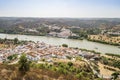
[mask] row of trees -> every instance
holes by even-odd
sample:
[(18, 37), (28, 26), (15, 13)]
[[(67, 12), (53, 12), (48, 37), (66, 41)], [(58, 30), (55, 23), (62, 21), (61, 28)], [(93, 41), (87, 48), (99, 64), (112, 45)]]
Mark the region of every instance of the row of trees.
[(12, 45), (24, 44), (27, 42), (29, 41), (23, 41), (25, 40), (20, 41), (18, 38), (10, 39), (5, 38), (3, 39), (0, 38), (0, 43), (3, 44), (14, 44)]
[(11, 43), (18, 44), (19, 42), (18, 38), (14, 38), (13, 40), (11, 39), (3, 38), (5, 39), (0, 39), (0, 43)]
[(120, 58), (120, 55), (118, 54), (106, 53), (106, 55), (114, 57)]

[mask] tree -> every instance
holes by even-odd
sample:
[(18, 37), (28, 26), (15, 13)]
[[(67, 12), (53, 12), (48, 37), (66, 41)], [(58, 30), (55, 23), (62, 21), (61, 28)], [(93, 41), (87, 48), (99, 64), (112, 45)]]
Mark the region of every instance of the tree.
[(106, 57), (102, 57), (103, 64), (107, 65), (108, 63), (108, 59)]
[(26, 73), (26, 70), (27, 72), (30, 68), (29, 61), (28, 62), (27, 58), (25, 54), (22, 54), (20, 58), (19, 63), (20, 67), (19, 65), (19, 71), (24, 72), (22, 73)]
[(79, 73), (75, 75), (77, 76), (76, 77), (80, 80), (85, 80), (83, 74)]
[(14, 44), (17, 44), (19, 40), (17, 39), (19, 38), (15, 38), (14, 40)]
[(9, 56), (8, 55), (7, 59), (12, 60), (16, 59), (17, 58), (17, 54), (14, 54)]
[(12, 56), (8, 56), (7, 59), (12, 60), (14, 58)]
[(73, 66), (73, 63), (72, 62), (68, 62), (67, 64), (69, 67)]
[(62, 44), (63, 47), (68, 47), (68, 45), (66, 44)]
[(5, 43), (7, 40), (7, 38), (4, 38), (3, 42)]

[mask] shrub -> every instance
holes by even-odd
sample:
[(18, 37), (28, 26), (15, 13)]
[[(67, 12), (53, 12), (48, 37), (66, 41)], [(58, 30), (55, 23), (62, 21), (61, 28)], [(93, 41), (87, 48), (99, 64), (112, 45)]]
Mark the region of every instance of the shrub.
[(68, 62), (67, 64), (69, 67), (73, 66), (73, 63), (72, 62)]
[(66, 44), (62, 44), (63, 47), (68, 47), (68, 45)]
[(20, 58), (19, 63), (20, 67), (19, 65), (19, 71), (23, 72), (24, 73), (29, 70), (30, 67), (29, 62), (27, 59), (26, 55), (24, 54), (23, 53), (21, 57)]

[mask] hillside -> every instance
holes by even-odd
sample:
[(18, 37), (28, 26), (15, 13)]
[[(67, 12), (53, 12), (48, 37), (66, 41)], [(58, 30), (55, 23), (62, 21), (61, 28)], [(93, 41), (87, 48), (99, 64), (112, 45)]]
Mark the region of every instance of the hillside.
[(69, 63), (65, 63), (59, 62), (61, 63), (55, 63), (54, 65), (50, 64), (41, 64), (31, 63), (31, 66), (29, 71), (28, 71), (24, 74), (23, 72), (19, 71), (19, 65), (17, 64), (11, 65), (5, 64), (7, 63), (3, 64), (0, 64), (0, 80), (82, 80), (80, 79), (85, 80), (97, 80), (97, 78), (95, 79), (93, 74), (90, 69), (91, 68), (89, 68), (86, 66), (84, 66), (80, 68), (77, 69), (77, 67), (73, 66), (70, 67), (69, 65), (70, 61)]
[(74, 26), (86, 28), (85, 27), (87, 28), (94, 27), (100, 27), (101, 25), (105, 25), (105, 27), (112, 27), (117, 25), (120, 24), (120, 19), (118, 18), (80, 18), (82, 19), (76, 18), (24, 18), (20, 17), (22, 18), (12, 17), (0, 17), (0, 26), (1, 28), (6, 27), (18, 27), (20, 25), (27, 28), (28, 26), (28, 28), (39, 27), (40, 25), (45, 23), (46, 24), (51, 25), (53, 24), (65, 26)]

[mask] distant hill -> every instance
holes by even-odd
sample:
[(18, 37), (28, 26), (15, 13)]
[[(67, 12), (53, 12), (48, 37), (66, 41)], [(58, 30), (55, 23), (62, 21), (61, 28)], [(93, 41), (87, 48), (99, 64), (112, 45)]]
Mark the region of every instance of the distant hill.
[(64, 27), (62, 26), (69, 28), (73, 26), (75, 27), (86, 28), (112, 28), (117, 26), (120, 25), (120, 18), (79, 18), (81, 19), (77, 18), (33, 18), (25, 17), (27, 18), (21, 17), (0, 17), (0, 32), (6, 33), (4, 32), (8, 33), (12, 32), (15, 33), (23, 31), (23, 29), (27, 28), (29, 29), (33, 28), (31, 29), (35, 28), (36, 29), (43, 27), (46, 27), (43, 25), (55, 25), (59, 27)]
[(41, 25), (39, 24), (47, 23), (45, 24), (50, 24), (65, 25), (72, 26), (87, 27), (100, 27), (100, 25), (105, 24), (106, 24), (106, 27), (110, 27), (120, 24), (120, 18), (80, 18), (82, 19), (76, 18), (24, 18), (20, 17), (22, 18), (17, 17), (19, 18), (15, 17), (0, 17), (0, 27), (11, 27), (15, 26), (22, 25), (25, 27), (37, 27)]

